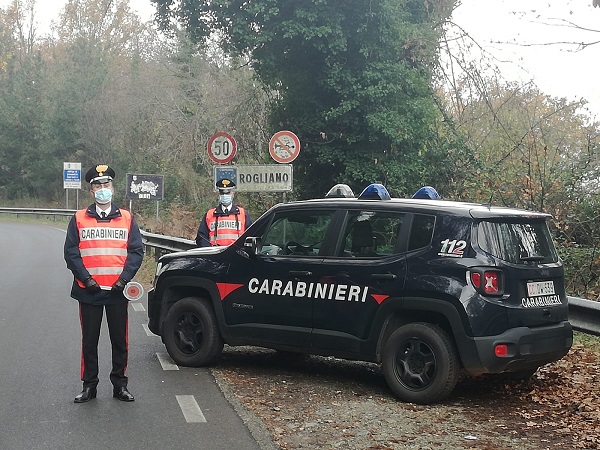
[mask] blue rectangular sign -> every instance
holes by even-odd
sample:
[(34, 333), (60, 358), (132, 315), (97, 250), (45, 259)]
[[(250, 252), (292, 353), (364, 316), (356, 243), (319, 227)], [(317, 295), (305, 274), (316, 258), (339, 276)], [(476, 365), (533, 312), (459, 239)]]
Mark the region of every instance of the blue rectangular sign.
[(81, 163), (63, 162), (63, 187), (66, 189), (81, 189)]
[(67, 181), (75, 181), (80, 182), (81, 180), (81, 172), (78, 170), (65, 170), (64, 173), (64, 180)]

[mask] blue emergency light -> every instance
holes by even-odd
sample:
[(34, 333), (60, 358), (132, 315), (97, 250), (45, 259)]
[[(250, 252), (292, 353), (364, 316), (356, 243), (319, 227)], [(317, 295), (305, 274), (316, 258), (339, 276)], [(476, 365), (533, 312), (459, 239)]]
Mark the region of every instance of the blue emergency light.
[(426, 186), (422, 187), (413, 194), (412, 198), (415, 199), (439, 199), (441, 198), (437, 191), (433, 187), (429, 186)]
[(358, 198), (364, 200), (390, 200), (391, 196), (385, 187), (381, 184), (373, 183), (366, 187), (361, 193)]

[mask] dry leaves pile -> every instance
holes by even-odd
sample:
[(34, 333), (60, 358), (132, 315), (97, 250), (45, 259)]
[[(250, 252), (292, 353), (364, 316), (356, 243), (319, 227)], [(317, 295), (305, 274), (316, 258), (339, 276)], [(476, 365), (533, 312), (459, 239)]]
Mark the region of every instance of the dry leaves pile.
[(529, 382), (506, 381), (497, 376), (462, 379), (449, 399), (440, 404), (424, 406), (402, 403), (391, 394), (378, 367), (372, 364), (317, 357), (300, 358), (252, 347), (227, 347), (220, 362), (213, 370), (214, 377), (222, 384), (226, 384), (238, 401), (262, 420), (276, 446), (281, 449), (339, 448), (350, 449), (418, 449), (441, 448), (466, 449), (544, 449), (565, 448), (600, 449), (600, 386), (599, 382), (600, 354), (579, 342), (562, 361), (542, 367)]
[[(532, 380), (528, 391), (520, 393), (520, 399), (526, 404), (524, 408), (517, 413), (526, 421), (526, 426), (551, 431), (559, 435), (571, 436), (573, 448), (599, 449), (600, 443), (600, 354), (585, 348), (583, 344), (576, 344), (571, 350), (567, 357), (555, 363), (541, 368)], [(526, 405), (535, 404), (534, 408)]]

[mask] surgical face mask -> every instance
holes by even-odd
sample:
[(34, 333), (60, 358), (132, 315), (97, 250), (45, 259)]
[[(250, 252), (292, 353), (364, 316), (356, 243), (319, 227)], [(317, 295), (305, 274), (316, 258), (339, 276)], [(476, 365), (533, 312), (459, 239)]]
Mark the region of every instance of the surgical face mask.
[(108, 188), (102, 188), (94, 192), (95, 200), (96, 198), (97, 203), (102, 204), (106, 204), (110, 202), (112, 198), (112, 190)]
[(232, 202), (232, 198), (233, 198), (231, 194), (221, 194), (219, 197), (219, 201), (222, 205), (227, 206), (229, 206)]

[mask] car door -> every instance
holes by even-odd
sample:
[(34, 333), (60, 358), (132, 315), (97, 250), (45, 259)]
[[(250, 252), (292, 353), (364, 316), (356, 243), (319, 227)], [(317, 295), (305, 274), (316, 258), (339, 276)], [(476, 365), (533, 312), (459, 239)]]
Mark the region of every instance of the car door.
[(314, 347), (323, 351), (334, 350), (338, 355), (341, 351), (348, 356), (364, 352), (378, 312), (385, 305), (401, 302), (406, 270), (404, 251), (399, 238), (405, 217), (404, 213), (370, 210), (349, 210), (344, 218), (339, 237), (339, 241), (332, 254), (324, 257), (321, 269), (323, 276), (319, 282), (332, 285), (331, 295), (316, 297), (313, 304), (313, 326), (312, 343)]
[(235, 264), (231, 264), (227, 278), (230, 284), (236, 288), (226, 299), (224, 310), (227, 322), (233, 337), (238, 336), (246, 339), (250, 337), (264, 344), (309, 347), (312, 327), (312, 308), (313, 294), (321, 289), (315, 284), (322, 275), (321, 268), (323, 258), (320, 253), (326, 236), (335, 214), (334, 210), (295, 209), (275, 213), (273, 218), (260, 237), (258, 247), (253, 255), (237, 255)]

